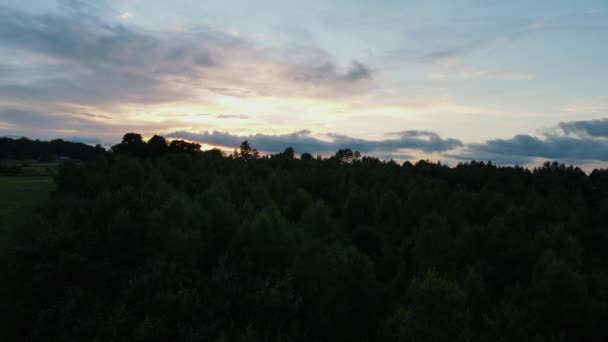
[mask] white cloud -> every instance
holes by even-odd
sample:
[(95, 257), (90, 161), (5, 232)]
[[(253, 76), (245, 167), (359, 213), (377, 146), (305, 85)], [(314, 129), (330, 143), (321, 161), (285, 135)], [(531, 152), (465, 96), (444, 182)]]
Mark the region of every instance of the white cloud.
[(128, 11), (124, 12), (123, 12), (117, 16), (119, 17), (117, 18), (124, 20), (128, 20), (134, 17), (134, 14)]

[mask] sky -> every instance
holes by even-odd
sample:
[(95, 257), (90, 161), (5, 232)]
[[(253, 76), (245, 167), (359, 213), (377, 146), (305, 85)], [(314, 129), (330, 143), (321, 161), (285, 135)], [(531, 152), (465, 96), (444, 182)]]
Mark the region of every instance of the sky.
[(230, 150), (245, 140), (262, 152), (277, 153), (291, 146), (299, 153), (327, 155), (346, 147), (384, 159), (406, 160), (427, 159), (453, 163), (471, 160), (490, 160), (499, 164), (534, 165), (550, 159), (587, 167), (608, 167), (608, 1), (393, 0), (273, 0), (171, 1), (149, 0), (0, 0), (0, 136), (47, 139), (58, 138), (108, 146), (119, 141), (125, 132), (139, 132), (146, 138), (156, 134), (199, 142), (205, 147), (220, 146)]

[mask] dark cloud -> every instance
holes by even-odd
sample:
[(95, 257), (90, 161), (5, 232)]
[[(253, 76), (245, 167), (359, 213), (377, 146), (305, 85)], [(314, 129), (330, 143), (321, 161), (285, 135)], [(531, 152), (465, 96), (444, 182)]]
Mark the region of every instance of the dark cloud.
[(333, 148), (330, 142), (325, 141), (309, 136), (310, 132), (306, 130), (289, 134), (277, 135), (256, 134), (247, 136), (243, 135), (241, 136), (223, 132), (208, 132), (196, 133), (181, 131), (175, 132), (166, 136), (169, 138), (180, 138), (215, 145), (230, 147), (238, 147), (240, 143), (246, 140), (254, 147), (260, 150), (271, 152), (280, 152), (290, 146), (300, 152), (324, 152), (332, 150)]
[(408, 141), (409, 144), (414, 145), (419, 145), (416, 147), (426, 152), (432, 152), (449, 150), (464, 146), (462, 142), (458, 140), (450, 138), (442, 139), (437, 133), (429, 131), (419, 130), (408, 130), (406, 131), (390, 133), (390, 135), (401, 137), (397, 141)]
[(128, 66), (137, 65), (145, 56), (132, 53), (138, 51), (154, 52), (158, 43), (155, 39), (128, 29), (120, 25), (105, 24), (96, 18), (83, 18), (79, 15), (63, 15), (47, 13), (43, 14), (34, 14), (3, 8), (0, 11), (0, 39), (5, 47), (13, 47), (40, 53), (63, 60), (75, 61), (93, 66), (101, 65)]
[[(33, 13), (0, 6), (0, 52), (6, 50), (23, 58), (24, 63), (2, 66), (3, 70), (12, 75), (28, 75), (18, 80), (0, 80), (0, 100), (25, 100), (42, 103), (66, 102), (90, 105), (151, 104), (192, 99), (202, 101), (199, 90), (203, 89), (229, 96), (244, 97), (262, 94), (310, 96), (337, 94), (342, 92), (337, 86), (372, 78), (370, 68), (357, 60), (345, 68), (336, 66), (325, 53), (321, 59), (292, 61), (293, 56), (280, 56), (274, 51), (258, 48), (237, 36), (203, 26), (180, 31), (153, 31), (123, 24), (115, 20), (117, 13), (105, 5), (93, 5), (86, 1), (67, 0), (62, 3), (67, 10), (56, 12)], [(34, 75), (26, 72), (34, 67), (38, 70)], [(352, 88), (343, 91), (352, 94)], [(245, 71), (249, 77), (242, 78)]]
[(350, 148), (364, 153), (383, 154), (395, 153), (403, 149), (411, 149), (432, 152), (446, 151), (462, 146), (462, 142), (454, 139), (443, 139), (435, 133), (423, 131), (408, 131), (397, 133), (397, 137), (383, 140), (371, 140), (361, 139), (335, 134), (328, 135), (329, 140), (324, 140), (313, 137), (308, 130), (288, 134), (278, 135), (255, 134), (247, 136), (243, 136), (222, 132), (209, 132), (195, 133), (180, 131), (169, 134), (168, 138), (180, 138), (215, 145), (234, 147), (239, 146), (241, 142), (247, 140), (251, 145), (260, 150), (270, 152), (279, 152), (288, 147), (292, 147), (298, 152), (321, 153), (325, 154), (332, 153), (341, 148)]
[[(174, 45), (181, 46), (190, 45), (178, 40), (169, 40), (117, 24), (104, 21), (86, 5), (78, 1), (72, 1), (67, 4), (76, 10), (58, 14), (51, 13), (35, 14), (13, 10), (0, 6), (0, 43), (4, 49), (8, 48), (25, 56), (37, 55), (45, 58), (29, 62), (27, 69), (33, 64), (39, 71), (36, 79), (23, 79), (18, 82), (5, 80), (0, 83), (0, 99), (24, 99), (42, 102), (67, 102), (98, 105), (109, 105), (113, 103), (158, 103), (182, 99), (190, 96), (189, 91), (174, 89), (166, 76), (190, 78), (200, 76), (204, 67), (194, 62), (199, 56), (208, 52), (202, 43), (181, 53), (187, 56), (177, 60), (171, 55)], [(90, 16), (82, 16), (84, 10)], [(61, 74), (55, 71), (61, 67)]]
[(342, 75), (341, 78), (347, 81), (356, 81), (370, 79), (372, 78), (372, 74), (370, 68), (362, 63), (357, 61), (353, 61), (352, 64), (345, 74)]
[(333, 62), (326, 61), (315, 67), (311, 68), (307, 68), (300, 66), (296, 69), (292, 69), (291, 79), (300, 82), (306, 82), (322, 84), (325, 83), (347, 83), (356, 82), (372, 79), (372, 72), (370, 68), (362, 63), (357, 61), (352, 61), (351, 65), (344, 70), (340, 70)]
[(54, 103), (58, 102), (110, 107), (115, 104), (127, 103), (154, 104), (179, 100), (190, 97), (190, 91), (173, 89), (151, 75), (123, 72), (110, 68), (100, 68), (93, 72), (86, 72), (59, 78), (53, 78), (25, 84), (0, 84), (0, 100), (11, 101), (15, 100), (39, 103)]
[(547, 135), (541, 138), (528, 135), (517, 135), (510, 139), (498, 139), (490, 140), (484, 143), (470, 144), (466, 145), (466, 151), (459, 155), (455, 156), (459, 159), (493, 160), (527, 162), (535, 158), (540, 158), (558, 160), (579, 163), (590, 161), (608, 161), (608, 141), (601, 139), (552, 135)]
[[(16, 127), (26, 127), (34, 129), (37, 128), (44, 128), (62, 123), (65, 119), (65, 117), (39, 113), (34, 111), (25, 110), (16, 108), (0, 108), (0, 123), (4, 123)], [(64, 125), (69, 126), (74, 122), (66, 121)]]
[(591, 120), (585, 121), (579, 121), (561, 122), (558, 126), (565, 134), (578, 136), (601, 137), (608, 138), (608, 118), (604, 118), (602, 119)]

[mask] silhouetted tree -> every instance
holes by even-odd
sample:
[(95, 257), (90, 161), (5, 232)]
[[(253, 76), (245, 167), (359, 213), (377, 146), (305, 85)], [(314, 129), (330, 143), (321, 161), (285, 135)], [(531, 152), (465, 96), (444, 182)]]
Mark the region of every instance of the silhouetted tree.
[(165, 138), (161, 136), (155, 135), (153, 137), (148, 140), (147, 145), (148, 152), (150, 156), (156, 157), (164, 155), (167, 151), (167, 142)]
[(295, 152), (293, 148), (291, 147), (287, 147), (289, 148), (286, 148), (282, 154), (282, 155), (291, 159), (292, 158), (294, 158), (295, 154)]
[(140, 134), (132, 133), (128, 133), (124, 135), (121, 143), (113, 146), (111, 150), (116, 153), (132, 155), (133, 156), (145, 156), (145, 152), (146, 146)]
[(307, 153), (303, 153), (302, 155), (301, 153), (300, 159), (303, 160), (312, 160), (315, 158), (311, 155), (313, 154)]
[(240, 150), (238, 155), (241, 159), (245, 160), (249, 160), (258, 158), (259, 154), (257, 150), (251, 147), (248, 141), (243, 141), (240, 146)]
[(334, 156), (334, 158), (341, 162), (346, 163), (351, 163), (359, 160), (361, 156), (360, 152), (356, 151), (353, 152), (351, 149), (345, 148), (347, 149), (341, 149), (336, 152)]

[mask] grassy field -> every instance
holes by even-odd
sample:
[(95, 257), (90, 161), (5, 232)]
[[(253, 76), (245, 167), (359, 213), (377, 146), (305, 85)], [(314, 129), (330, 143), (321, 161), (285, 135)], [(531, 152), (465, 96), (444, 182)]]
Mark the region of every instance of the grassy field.
[(0, 165), (11, 166), (15, 166), (19, 167), (21, 175), (34, 176), (50, 176), (56, 174), (58, 169), (59, 163), (53, 162), (42, 162), (34, 160), (12, 160), (2, 159), (0, 161)]
[(50, 193), (55, 187), (52, 177), (48, 176), (0, 176), (0, 226), (7, 222), (21, 211), (35, 206), (48, 198)]

